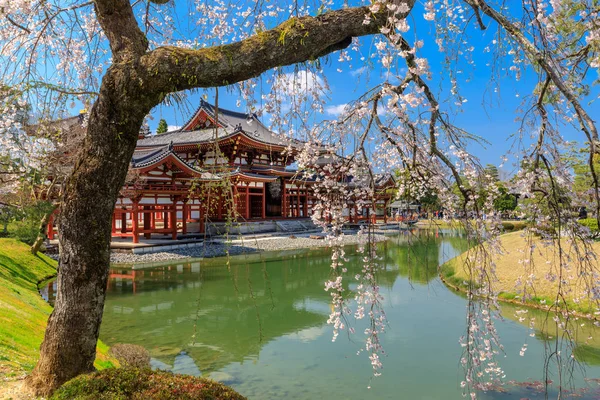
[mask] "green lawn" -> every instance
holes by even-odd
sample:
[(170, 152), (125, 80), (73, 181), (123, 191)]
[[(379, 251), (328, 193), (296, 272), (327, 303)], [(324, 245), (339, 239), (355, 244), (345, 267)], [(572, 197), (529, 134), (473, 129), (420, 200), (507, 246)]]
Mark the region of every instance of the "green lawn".
[[(14, 239), (0, 239), (0, 379), (17, 376), (31, 371), (37, 361), (48, 317), (53, 309), (41, 297), (37, 290), (37, 283), (49, 278), (56, 274), (56, 262), (44, 255), (33, 256), (29, 251), (29, 246)], [(108, 367), (113, 365), (112, 361), (107, 355), (108, 348), (99, 342), (96, 368)]]

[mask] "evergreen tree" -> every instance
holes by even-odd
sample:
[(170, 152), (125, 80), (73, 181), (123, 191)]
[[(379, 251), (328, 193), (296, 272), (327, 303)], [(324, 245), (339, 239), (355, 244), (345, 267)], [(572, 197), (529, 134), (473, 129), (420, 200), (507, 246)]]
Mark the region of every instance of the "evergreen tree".
[(161, 118), (159, 121), (158, 126), (156, 132), (158, 134), (166, 133), (168, 130), (168, 125), (166, 121), (166, 120)]
[(499, 173), (498, 169), (495, 165), (491, 164), (487, 164), (484, 169), (485, 174), (490, 176), (491, 180), (495, 182), (499, 181)]

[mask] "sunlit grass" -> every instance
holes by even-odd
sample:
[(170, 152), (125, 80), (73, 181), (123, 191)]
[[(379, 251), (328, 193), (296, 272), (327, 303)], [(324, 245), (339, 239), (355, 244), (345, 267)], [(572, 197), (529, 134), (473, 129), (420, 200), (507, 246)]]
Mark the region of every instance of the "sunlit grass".
[[(556, 299), (559, 287), (559, 278), (552, 281), (546, 278), (550, 274), (559, 275), (559, 259), (557, 246), (545, 246), (540, 238), (534, 237), (529, 241), (524, 237), (522, 232), (514, 232), (501, 235), (500, 240), (502, 254), (493, 254), (497, 280), (492, 282), (493, 289), (498, 293), (500, 298), (506, 300), (521, 300), (521, 291), (524, 285), (518, 286), (517, 282), (525, 283), (530, 278), (534, 285), (527, 285), (528, 298), (527, 302), (532, 305), (552, 305)], [(581, 277), (573, 245), (566, 240), (563, 243), (563, 250), (567, 256), (571, 258), (571, 270), (563, 270), (563, 277), (569, 284), (563, 283), (562, 290), (566, 297), (566, 301), (569, 308), (583, 313), (594, 312), (595, 308), (590, 302), (584, 299), (585, 283)], [(442, 275), (451, 285), (462, 286), (470, 280), (470, 274), (465, 262), (467, 255), (472, 254), (473, 249), (451, 260), (442, 267)], [(592, 247), (596, 253), (600, 252), (600, 242), (594, 242)], [(529, 248), (534, 245), (533, 251)], [(578, 302), (573, 301), (579, 298)]]
[[(37, 287), (38, 282), (48, 279), (56, 274), (56, 262), (42, 254), (35, 256), (30, 253), (28, 245), (13, 239), (0, 239), (0, 377), (6, 377), (17, 376), (32, 370), (39, 356), (39, 350), (44, 334), (48, 318), (52, 310), (51, 306), (39, 295)], [(100, 369), (113, 366), (113, 362), (108, 355), (108, 347), (99, 342), (96, 367)]]

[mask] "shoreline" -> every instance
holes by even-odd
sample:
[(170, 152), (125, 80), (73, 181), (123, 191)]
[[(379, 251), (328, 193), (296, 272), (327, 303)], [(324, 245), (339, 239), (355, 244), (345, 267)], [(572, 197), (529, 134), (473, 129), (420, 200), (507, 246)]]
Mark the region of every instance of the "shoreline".
[[(225, 256), (229, 254), (230, 256), (263, 252), (321, 248), (331, 247), (330, 241), (322, 235), (311, 235), (301, 234), (297, 235), (292, 234), (286, 237), (278, 236), (255, 238), (244, 238), (231, 240), (227, 242), (223, 239), (200, 243), (196, 246), (152, 253), (139, 254), (116, 252), (111, 252), (111, 264), (121, 265), (139, 263), (148, 263), (196, 258), (211, 258)], [(359, 236), (355, 233), (342, 235), (336, 243), (343, 246), (359, 244)], [(388, 239), (381, 231), (373, 234), (375, 242), (382, 242)]]
[[(533, 301), (522, 301), (511, 298), (504, 297), (503, 295), (513, 295), (512, 293), (504, 292), (499, 293), (497, 298), (499, 302), (502, 302), (528, 308), (532, 308), (547, 312), (556, 313), (566, 311), (573, 316), (593, 321), (599, 321), (598, 317), (590, 313), (584, 313), (580, 311), (572, 309), (568, 310), (560, 309), (557, 310), (550, 306), (537, 303)], [(469, 292), (467, 288), (451, 283), (447, 276), (446, 276), (441, 269), (438, 275), (442, 283), (449, 289), (468, 295)]]

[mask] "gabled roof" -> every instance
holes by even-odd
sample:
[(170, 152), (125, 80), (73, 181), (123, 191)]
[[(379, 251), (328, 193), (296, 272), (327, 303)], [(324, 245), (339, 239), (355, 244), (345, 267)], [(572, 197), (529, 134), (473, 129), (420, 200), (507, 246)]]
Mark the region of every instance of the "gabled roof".
[(238, 168), (235, 170), (227, 172), (215, 173), (196, 167), (180, 157), (174, 152), (172, 143), (152, 151), (146, 152), (139, 152), (132, 157), (131, 166), (134, 169), (145, 171), (169, 162), (180, 171), (185, 173), (190, 176), (198, 178), (202, 181), (217, 181), (226, 178), (235, 178), (247, 181), (271, 182), (277, 180), (278, 176), (272, 176), (251, 172), (243, 171)]
[(385, 173), (381, 174), (376, 174), (374, 178), (375, 178), (375, 187), (378, 188), (387, 188), (394, 187), (396, 183), (396, 181), (393, 174), (388, 173)]
[[(262, 123), (255, 114), (247, 114), (219, 108), (218, 113), (213, 105), (201, 100), (200, 107), (181, 129), (158, 135), (149, 136), (138, 141), (138, 147), (153, 147), (162, 146), (172, 143), (177, 146), (184, 145), (212, 143), (216, 138), (220, 141), (242, 134), (250, 140), (264, 145), (282, 148), (290, 146), (298, 149), (303, 145), (299, 141), (283, 137), (272, 132), (266, 127)], [(213, 126), (206, 128), (199, 128), (194, 124), (200, 116), (205, 117), (212, 122)], [(214, 129), (215, 122), (218, 122), (218, 127)]]
[(200, 178), (203, 180), (216, 180), (221, 179), (216, 175), (195, 167), (177, 155), (173, 150), (172, 143), (152, 151), (136, 155), (135, 152), (131, 162), (131, 168), (146, 171), (156, 166), (166, 163), (170, 163), (182, 172), (186, 173), (187, 175)]

